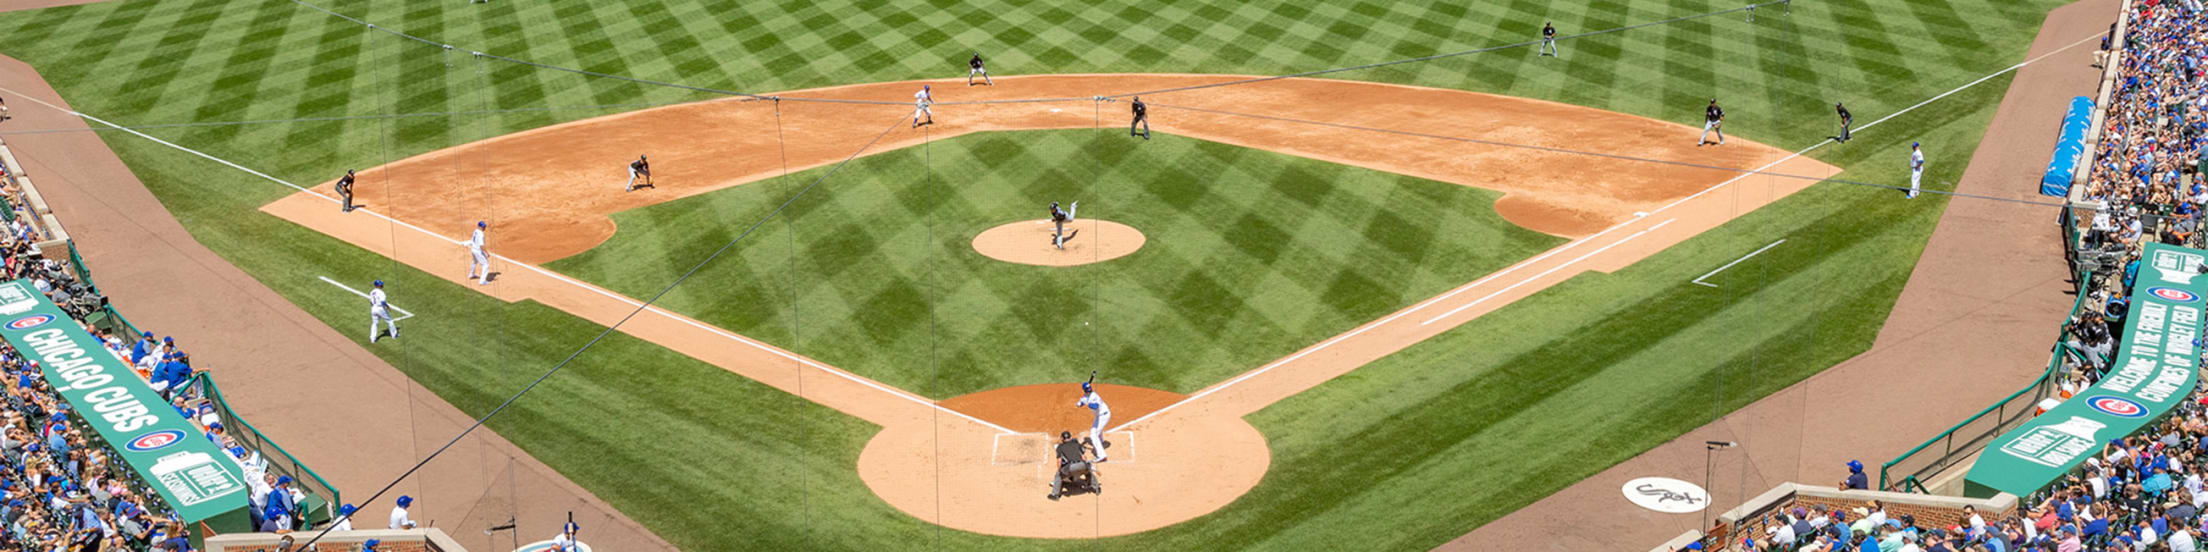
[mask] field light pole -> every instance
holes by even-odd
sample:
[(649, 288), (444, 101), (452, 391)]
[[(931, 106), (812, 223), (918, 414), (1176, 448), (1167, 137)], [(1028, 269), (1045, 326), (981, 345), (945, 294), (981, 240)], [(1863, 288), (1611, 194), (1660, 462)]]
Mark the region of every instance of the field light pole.
[(1706, 441), (1704, 490), (1707, 494), (1706, 499), (1713, 504), (1706, 504), (1703, 510), (1702, 526), (1697, 530), (1706, 532), (1709, 528), (1708, 521), (1710, 506), (1714, 505), (1714, 494), (1710, 486), (1712, 459), (1716, 450), (1727, 449), (1737, 446), (1738, 442), (1726, 441), (1713, 441)]

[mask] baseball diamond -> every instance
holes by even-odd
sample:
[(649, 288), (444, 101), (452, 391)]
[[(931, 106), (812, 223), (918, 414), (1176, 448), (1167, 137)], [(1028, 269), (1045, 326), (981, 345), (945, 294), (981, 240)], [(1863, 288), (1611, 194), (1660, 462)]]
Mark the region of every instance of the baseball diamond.
[[(1951, 511), (1964, 501), (2001, 524), (2061, 502), (1962, 480), (1988, 434), (2041, 423), (2005, 405), (2095, 383), (2116, 352), (2081, 323), (2123, 334), (2124, 255), (2197, 245), (2193, 158), (2141, 160), (2142, 214), (2095, 220), (2079, 198), (2029, 188), (2055, 152), (2085, 160), (2078, 193), (2106, 196), (2127, 142), (2054, 146), (2171, 123), (2126, 111), (2082, 137), (2055, 133), (2044, 105), (2119, 85), (2126, 49), (2198, 29), (2190, 5), (2139, 0), (1408, 1), (964, 2), (442, 2), (118, 0), (0, 5), (0, 284), (46, 296), (36, 329), (104, 343), (137, 396), (173, 401), (178, 417), (106, 442), (71, 433), (108, 410), (80, 367), (0, 349), (10, 433), (40, 446), (0, 459), (0, 478), (63, 498), (0, 512), (0, 550), (79, 539), (127, 550), (270, 550), (295, 542), (348, 550), (1128, 549), (1587, 550), (1961, 550), (2008, 537)], [(2167, 405), (2105, 393), (2064, 405), (2152, 426)], [(88, 450), (107, 462), (56, 476), (25, 475)], [(2171, 518), (2152, 530), (2173, 550), (2198, 520)], [(2187, 282), (2153, 279), (2157, 302), (2199, 298)], [(1646, 494), (1695, 500), (1650, 508), (1626, 480), (1668, 484)], [(229, 481), (228, 486), (122, 493), (132, 485)], [(181, 442), (210, 452), (131, 464)], [(2036, 432), (2067, 437), (2099, 423), (2087, 420)], [(2191, 127), (2139, 131), (2175, 144)]]

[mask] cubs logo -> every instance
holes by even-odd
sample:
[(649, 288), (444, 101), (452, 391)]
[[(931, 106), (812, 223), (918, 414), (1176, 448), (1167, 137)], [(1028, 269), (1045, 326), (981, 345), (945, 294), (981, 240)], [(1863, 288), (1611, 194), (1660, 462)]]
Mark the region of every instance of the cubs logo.
[(125, 445), (130, 451), (145, 452), (161, 449), (172, 445), (184, 439), (184, 432), (172, 429), (152, 432), (132, 438)]
[(2098, 411), (2119, 417), (2132, 418), (2137, 418), (2146, 416), (2146, 409), (2137, 402), (2117, 397), (2103, 396), (2089, 399), (2087, 405)]
[(8, 328), (14, 330), (25, 330), (45, 325), (55, 320), (56, 316), (45, 314), (35, 314), (15, 319), (7, 324)]
[(2156, 296), (2169, 301), (2188, 303), (2197, 302), (2201, 299), (2199, 296), (2190, 292), (2180, 289), (2164, 287), (2155, 287), (2148, 289), (2150, 293)]

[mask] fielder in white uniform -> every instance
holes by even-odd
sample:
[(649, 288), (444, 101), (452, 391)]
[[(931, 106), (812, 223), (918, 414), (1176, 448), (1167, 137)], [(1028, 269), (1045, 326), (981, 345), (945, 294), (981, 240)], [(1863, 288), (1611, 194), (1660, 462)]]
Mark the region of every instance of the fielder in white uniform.
[(1912, 142), (1912, 152), (1910, 160), (1911, 180), (1910, 189), (1906, 197), (1913, 198), (1919, 196), (1921, 178), (1924, 169), (1925, 161), (1919, 142)]
[[(931, 107), (932, 103), (932, 95), (929, 86), (924, 85), (922, 90), (915, 93), (916, 110), (914, 114), (914, 128), (923, 124), (933, 124)], [(924, 115), (927, 120), (922, 121)]]
[(373, 284), (373, 289), (369, 292), (368, 297), (371, 307), (371, 343), (376, 342), (380, 336), (379, 329), (379, 324), (388, 325), (390, 335), (395, 338), (399, 335), (395, 320), (391, 316), (386, 294), (384, 290), (384, 283), (380, 280), (375, 280)]
[(1084, 396), (1077, 401), (1077, 406), (1085, 407), (1091, 409), (1094, 414), (1094, 420), (1089, 435), (1089, 440), (1094, 447), (1097, 457), (1096, 462), (1105, 462), (1108, 455), (1103, 438), (1104, 431), (1111, 418), (1111, 410), (1094, 390), (1093, 384), (1083, 382), (1082, 387)]
[(471, 238), (466, 244), (472, 257), (468, 277), (477, 279), (479, 285), (488, 285), (489, 266), (485, 249), (487, 222), (479, 221), (477, 227), (474, 231)]

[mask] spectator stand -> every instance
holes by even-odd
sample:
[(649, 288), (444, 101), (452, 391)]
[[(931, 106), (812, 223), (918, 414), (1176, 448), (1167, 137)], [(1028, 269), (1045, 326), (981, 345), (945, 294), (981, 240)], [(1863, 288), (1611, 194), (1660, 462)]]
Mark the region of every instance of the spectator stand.
[(68, 234), (37, 190), (35, 185), (4, 141), (0, 141), (0, 171), (7, 174), (3, 195), (7, 204), (5, 222), (14, 223), (20, 218), (30, 224), (42, 238), (33, 245), (39, 252), (67, 246), (69, 242)]
[[(333, 532), (315, 544), (320, 550), (341, 552), (361, 550), (363, 544), (371, 540), (378, 541), (377, 552), (468, 552), (458, 542), (440, 529), (426, 528), (410, 530), (364, 530)], [(269, 533), (253, 533), (211, 537), (206, 540), (204, 552), (278, 552), (284, 535)], [(295, 542), (304, 542), (310, 534), (292, 533)]]
[[(231, 438), (260, 458), (264, 469), (281, 476), (290, 476), (313, 496), (305, 503), (307, 520), (315, 525), (334, 519), (334, 505), (343, 503), (339, 491), (319, 475), (236, 413), (223, 397), (212, 376), (203, 370), (195, 370), (192, 381), (187, 387), (186, 395), (193, 401), (208, 401), (225, 425)], [(135, 336), (143, 333), (108, 302), (102, 301), (99, 309), (85, 316), (85, 323), (114, 335)], [(69, 267), (97, 295), (102, 296), (81, 256), (72, 243), (67, 245)]]
[[(100, 292), (86, 263), (22, 166), (4, 142), (0, 142), (0, 223), (6, 223), (0, 241), (4, 244), (21, 235), (34, 240), (31, 252), (43, 258), (62, 257), (56, 253), (66, 252), (66, 259), (58, 259), (68, 274), (52, 273), (54, 281), (74, 280), (90, 293), (76, 293), (64, 308), (86, 326), (109, 335), (137, 336), (142, 330), (128, 321)], [(186, 405), (206, 404), (226, 427), (226, 434), (268, 473), (290, 477), (311, 496), (302, 503), (306, 520), (313, 525), (327, 522), (334, 517), (334, 505), (342, 503), (338, 491), (320, 476), (236, 414), (223, 397), (220, 388), (202, 368), (196, 371), (184, 394)], [(133, 490), (147, 491), (146, 482), (136, 480), (131, 470), (109, 470), (125, 476)], [(83, 433), (84, 440), (113, 450), (94, 432)], [(84, 422), (71, 409), (68, 419), (73, 426), (82, 427)], [(207, 429), (200, 415), (189, 416), (202, 432)], [(8, 396), (8, 404), (21, 409), (20, 397)], [(196, 533), (202, 537), (214, 534), (202, 525)], [(22, 259), (5, 259), (7, 267), (15, 268)], [(156, 497), (160, 495), (138, 491), (137, 496)], [(148, 510), (167, 510), (156, 504)], [(13, 250), (0, 250), (0, 255), (12, 254)]]
[[(1812, 517), (1827, 516), (1836, 511), (1846, 516), (1857, 508), (1875, 508), (1892, 518), (1908, 515), (1924, 528), (1948, 527), (1968, 524), (1964, 507), (1969, 506), (1985, 519), (2007, 518), (2020, 505), (2017, 497), (2006, 495), (1980, 499), (1873, 491), (1847, 491), (1827, 486), (1782, 483), (1776, 487), (1716, 517), (1709, 532), (1690, 531), (1655, 547), (1651, 552), (1672, 552), (1684, 549), (1691, 543), (1701, 542), (1706, 550), (1751, 550), (1741, 545), (1744, 538), (1765, 541), (1776, 527), (1787, 522), (1785, 515), (1799, 507)], [(1847, 517), (1842, 523), (1853, 522), (1859, 518)]]

